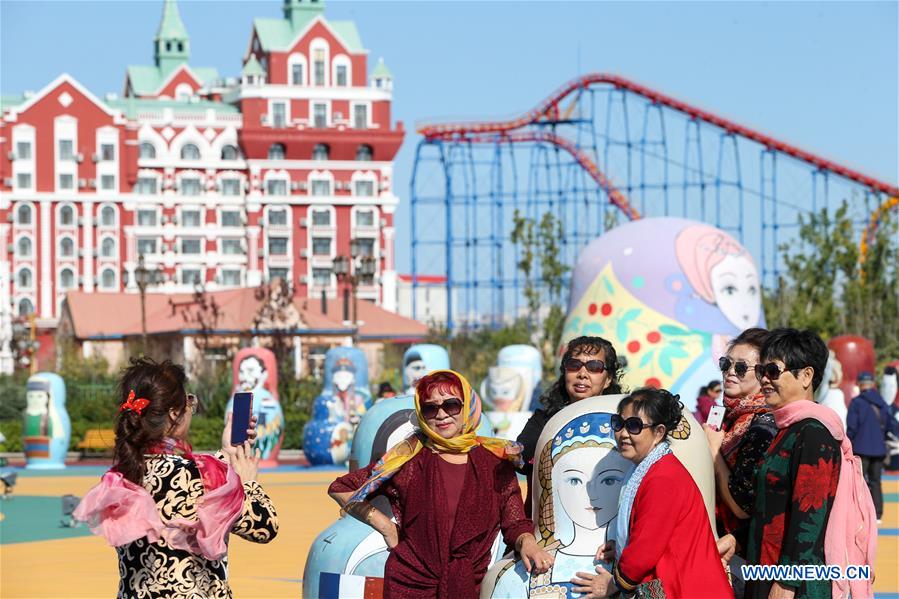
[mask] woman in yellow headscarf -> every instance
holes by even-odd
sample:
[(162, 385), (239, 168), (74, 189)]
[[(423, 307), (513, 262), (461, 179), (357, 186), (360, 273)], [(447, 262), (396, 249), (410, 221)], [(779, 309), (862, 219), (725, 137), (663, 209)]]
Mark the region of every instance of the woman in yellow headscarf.
[[(491, 547), (499, 528), (506, 543), (515, 547), (528, 570), (543, 574), (552, 564), (554, 558), (535, 543), (533, 522), (525, 516), (520, 489), (514, 468), (520, 462), (521, 446), (514, 442), (475, 435), (481, 416), (480, 400), (465, 378), (450, 370), (432, 372), (417, 383), (415, 405), (420, 430), (391, 449), (377, 462), (338, 478), (329, 488), (329, 493), (347, 513), (370, 525), (383, 535), (391, 552), (385, 566), (384, 595), (386, 599), (427, 597), (461, 599), (476, 598), (490, 560)], [(390, 501), (396, 523), (370, 504), (368, 499), (381, 494)]]

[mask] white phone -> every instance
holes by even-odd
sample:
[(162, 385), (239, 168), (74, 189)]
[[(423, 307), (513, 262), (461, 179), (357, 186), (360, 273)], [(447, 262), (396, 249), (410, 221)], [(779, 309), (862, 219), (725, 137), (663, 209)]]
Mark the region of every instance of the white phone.
[(720, 430), (725, 413), (725, 407), (721, 406), (713, 406), (710, 411), (706, 423), (707, 425), (715, 430)]

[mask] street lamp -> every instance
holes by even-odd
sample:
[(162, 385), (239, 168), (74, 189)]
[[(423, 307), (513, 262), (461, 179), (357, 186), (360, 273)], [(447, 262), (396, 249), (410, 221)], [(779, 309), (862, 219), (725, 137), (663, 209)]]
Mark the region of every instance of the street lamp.
[[(368, 255), (362, 255), (363, 247), (361, 240), (354, 238), (350, 242), (350, 251), (351, 257), (341, 255), (334, 258), (332, 265), (332, 269), (339, 282), (345, 282), (349, 285), (353, 298), (353, 324), (354, 328), (353, 339), (353, 346), (358, 345), (358, 330), (359, 326), (358, 313), (358, 297), (357, 290), (359, 283), (375, 275), (377, 266), (375, 257)], [(344, 312), (346, 321), (347, 311), (347, 302), (346, 293), (348, 289), (344, 288)]]
[(146, 288), (151, 285), (156, 285), (162, 281), (162, 273), (159, 268), (151, 269), (146, 267), (144, 255), (141, 253), (138, 257), (138, 264), (134, 271), (134, 280), (135, 284), (138, 288), (140, 296), (141, 316), (142, 338), (143, 351), (146, 355), (147, 349), (147, 335), (146, 320), (145, 297)]

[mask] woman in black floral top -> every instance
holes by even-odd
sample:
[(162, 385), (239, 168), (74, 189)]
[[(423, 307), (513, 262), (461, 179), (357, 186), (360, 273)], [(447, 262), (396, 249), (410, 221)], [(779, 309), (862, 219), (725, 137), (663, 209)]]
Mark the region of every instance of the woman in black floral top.
[[(735, 541), (745, 548), (748, 563), (763, 565), (825, 565), (825, 534), (839, 479), (841, 459), (840, 443), (825, 424), (814, 416), (814, 391), (821, 382), (829, 351), (815, 333), (790, 329), (778, 329), (771, 332), (762, 349), (760, 364), (755, 367), (767, 404), (773, 408), (778, 431), (758, 471), (754, 512), (749, 526), (719, 540), (719, 549), (733, 549)], [(745, 596), (755, 598), (782, 598), (803, 597), (829, 599), (832, 595), (832, 584), (829, 580), (809, 581), (785, 580), (747, 581)]]
[[(186, 441), (197, 398), (185, 392), (186, 376), (182, 368), (167, 361), (158, 363), (146, 358), (131, 361), (120, 382), (121, 405), (116, 428), (115, 465), (86, 496), (74, 516), (89, 523), (94, 533), (104, 536), (118, 551), (120, 580), (118, 597), (216, 598), (233, 596), (227, 581), (227, 538), (230, 532), (253, 542), (268, 543), (278, 534), (278, 520), (270, 499), (256, 481), (259, 457), (254, 455), (249, 442), (239, 447), (230, 446), (230, 419), (222, 436), (222, 451), (214, 456), (194, 454)], [(255, 436), (255, 421), (248, 432), (252, 441)]]

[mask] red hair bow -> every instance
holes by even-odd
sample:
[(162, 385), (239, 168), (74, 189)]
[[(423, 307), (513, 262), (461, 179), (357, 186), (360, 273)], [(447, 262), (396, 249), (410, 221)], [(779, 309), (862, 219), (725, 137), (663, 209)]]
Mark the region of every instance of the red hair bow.
[(127, 400), (120, 406), (120, 412), (129, 409), (135, 411), (140, 416), (143, 410), (149, 405), (150, 401), (144, 398), (135, 398), (135, 394), (134, 390), (130, 390)]

